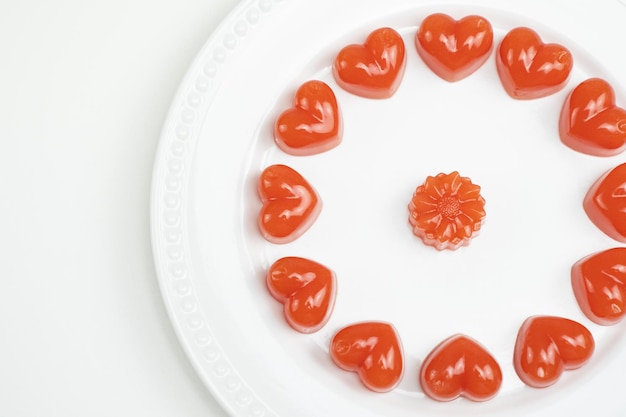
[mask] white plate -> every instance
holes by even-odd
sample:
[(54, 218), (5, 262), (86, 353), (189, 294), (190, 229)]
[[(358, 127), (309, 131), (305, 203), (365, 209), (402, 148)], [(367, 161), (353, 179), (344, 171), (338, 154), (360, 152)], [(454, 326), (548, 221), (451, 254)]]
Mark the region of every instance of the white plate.
[[(596, 177), (624, 160), (624, 156), (598, 159), (568, 149), (558, 140), (557, 123), (563, 97), (579, 82), (591, 76), (605, 77), (616, 88), (619, 104), (626, 105), (626, 70), (622, 44), (626, 36), (626, 6), (621, 2), (526, 1), (504, 7), (498, 0), (472, 0), (461, 3), (404, 0), (282, 1), (243, 1), (208, 40), (182, 82), (165, 124), (155, 162), (151, 213), (155, 261), (163, 296), (178, 336), (197, 372), (231, 415), (236, 416), (479, 416), (552, 416), (595, 412), (600, 403), (603, 415), (622, 416), (626, 406), (621, 390), (626, 360), (625, 323), (606, 328), (592, 324), (579, 310), (570, 287), (569, 270), (573, 262), (590, 253), (618, 245), (591, 224), (582, 209), (582, 198)], [(456, 83), (444, 82), (427, 69), (415, 51), (412, 39), (422, 18), (433, 12), (446, 12), (457, 18), (478, 13), (490, 20), (495, 30), (495, 44), (514, 26), (530, 26), (546, 41), (562, 43), (574, 53), (575, 67), (567, 88), (551, 97), (530, 101), (516, 101), (505, 95), (496, 73), (494, 56), (471, 77)], [(413, 236), (408, 225), (407, 205), (415, 188), (426, 176), (456, 170), (481, 186), (488, 216), (481, 233), (470, 245), (453, 252), (437, 252)], [(566, 373), (556, 385), (541, 390), (524, 387), (512, 368), (512, 350), (517, 329), (526, 317), (537, 314), (559, 315), (579, 321), (591, 330), (598, 344), (592, 360), (581, 370)], [(499, 361), (505, 378), (498, 396), (482, 404), (461, 399), (441, 404), (422, 395), (417, 380), (419, 363), (436, 344), (454, 333), (464, 333), (480, 341)], [(280, 306), (266, 291), (263, 273), (274, 260), (286, 255), (305, 256), (330, 266), (338, 275), (338, 295), (333, 315), (323, 330), (308, 336), (295, 332), (283, 320)], [(356, 375), (334, 367), (328, 355), (328, 341), (336, 330), (351, 323), (370, 319), (390, 321), (398, 328), (404, 347), (407, 368), (399, 388), (380, 395), (363, 388)], [(402, 34), (407, 45), (408, 66), (400, 89), (390, 100), (364, 100), (340, 89), (329, 74), (332, 60), (342, 46), (363, 41), (368, 33), (380, 26), (391, 26)], [(290, 105), (296, 87), (313, 78), (325, 80), (336, 92), (346, 126), (341, 146), (321, 155), (302, 157), (287, 156), (272, 143), (272, 124), (279, 113)], [(292, 244), (274, 245), (262, 239), (255, 224), (260, 204), (255, 189), (260, 170), (273, 163), (285, 163), (300, 172), (319, 191), (325, 207), (313, 227)]]

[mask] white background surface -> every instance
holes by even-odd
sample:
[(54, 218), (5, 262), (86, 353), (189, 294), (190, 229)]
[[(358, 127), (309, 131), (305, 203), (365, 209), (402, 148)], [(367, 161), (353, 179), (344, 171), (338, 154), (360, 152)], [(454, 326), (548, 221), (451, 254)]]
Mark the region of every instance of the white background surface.
[(150, 244), (149, 201), (153, 160), (162, 124), (174, 94), (190, 62), (222, 18), (236, 5), (237, 0), (28, 0), (18, 1), (0, 0), (0, 255), (1, 263), (0, 318), (0, 416), (225, 416), (192, 368), (170, 325), (156, 280)]

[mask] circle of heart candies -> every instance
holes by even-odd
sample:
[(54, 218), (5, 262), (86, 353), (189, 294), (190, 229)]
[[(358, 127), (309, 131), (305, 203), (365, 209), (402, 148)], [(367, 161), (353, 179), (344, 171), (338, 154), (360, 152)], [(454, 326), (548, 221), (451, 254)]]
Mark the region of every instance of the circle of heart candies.
[[(479, 187), (458, 172), (430, 177), (418, 187), (409, 205), (409, 221), (416, 236), (439, 250), (454, 250), (469, 243), (479, 230), (485, 215)], [(528, 387), (543, 388), (556, 383), (563, 371), (579, 368), (589, 360), (595, 348), (593, 336), (585, 326), (568, 318), (553, 316), (531, 316), (519, 328), (513, 354), (513, 362), (517, 375)], [(419, 381), (424, 394), (435, 400), (448, 401), (461, 397), (474, 401), (484, 401), (494, 397), (501, 387), (502, 373), (499, 364), (479, 342), (463, 334), (455, 334), (437, 345), (423, 361), (419, 373)], [(536, 32), (526, 27), (515, 27), (502, 38), (495, 52), (496, 67), (502, 86), (511, 98), (519, 100), (539, 99), (560, 91), (567, 85), (573, 64), (572, 53), (562, 45), (544, 42)], [(608, 81), (590, 77), (571, 90), (563, 104), (559, 121), (559, 135), (562, 142), (573, 150), (595, 156), (614, 156), (626, 149), (626, 111), (616, 105), (615, 93)], [(414, 38), (416, 51), (428, 68), (447, 82), (455, 82), (471, 75), (487, 61), (493, 49), (494, 36), (490, 22), (482, 16), (472, 15), (456, 20), (446, 14), (438, 13), (424, 17)], [(284, 316), (289, 325), (301, 333), (314, 333), (324, 326), (332, 313), (336, 294), (336, 276), (330, 268), (306, 258), (286, 257), (276, 261), (267, 271), (266, 280), (270, 294), (284, 305)], [(331, 359), (340, 368), (357, 373), (362, 383), (373, 392), (388, 392), (398, 385), (404, 374), (404, 356), (400, 337), (392, 324), (384, 322), (361, 322), (344, 327), (333, 336), (329, 348)], [(390, 27), (373, 30), (363, 43), (348, 45), (338, 52), (332, 66), (333, 77), (340, 87), (363, 98), (384, 99), (392, 97), (400, 85), (406, 64), (406, 47), (400, 34)], [(294, 95), (293, 105), (278, 116), (274, 128), (275, 144), (287, 154), (303, 156), (329, 151), (341, 143), (343, 129), (341, 111), (332, 88), (322, 81), (313, 80), (303, 83)], [(258, 181), (258, 193), (263, 204), (258, 217), (259, 231), (271, 243), (284, 244), (297, 239), (314, 223), (321, 209), (322, 199), (304, 177), (287, 165), (271, 165), (262, 172)], [(620, 322), (626, 311), (626, 248), (612, 248), (585, 257), (572, 266), (571, 281), (574, 294), (583, 313), (594, 323), (608, 325)], [(584, 210), (598, 228), (617, 241), (626, 243), (626, 205), (623, 201), (626, 163), (607, 172), (594, 183), (584, 200)]]

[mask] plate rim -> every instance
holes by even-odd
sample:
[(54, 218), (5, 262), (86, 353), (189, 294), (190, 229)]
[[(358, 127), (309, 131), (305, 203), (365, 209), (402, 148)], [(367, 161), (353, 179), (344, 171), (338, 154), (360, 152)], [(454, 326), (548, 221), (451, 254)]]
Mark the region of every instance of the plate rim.
[[(216, 92), (214, 88), (220, 77), (220, 67), (227, 62), (229, 55), (236, 49), (241, 38), (245, 38), (273, 8), (273, 1), (280, 4), (281, 0), (240, 0), (218, 24), (192, 60), (179, 84), (171, 102), (160, 131), (152, 169), (150, 196), (150, 237), (157, 281), (169, 320), (180, 344), (195, 372), (209, 390), (213, 397), (228, 415), (237, 416), (246, 411), (251, 415), (275, 416), (235, 373), (203, 319), (194, 296), (193, 284), (186, 279), (187, 272), (181, 258), (185, 256), (185, 249), (180, 247), (184, 242), (184, 219), (182, 215), (185, 208), (184, 195), (185, 180), (188, 176), (188, 167), (184, 163), (190, 153), (189, 140), (194, 134), (192, 130), (202, 109), (207, 107)], [(231, 378), (217, 382), (221, 377), (231, 374)], [(172, 292), (178, 296), (178, 300), (171, 296)], [(212, 372), (206, 365), (213, 365)]]

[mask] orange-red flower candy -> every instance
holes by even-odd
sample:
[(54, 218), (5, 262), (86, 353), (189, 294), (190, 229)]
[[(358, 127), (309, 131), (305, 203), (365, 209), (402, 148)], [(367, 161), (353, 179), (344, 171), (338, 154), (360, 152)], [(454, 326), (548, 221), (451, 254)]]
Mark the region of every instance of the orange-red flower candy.
[(449, 174), (440, 173), (434, 177), (429, 176), (423, 184), (418, 186), (409, 205), (409, 221), (413, 228), (413, 233), (422, 239), (425, 244), (433, 246), (439, 250), (447, 249), (454, 250), (469, 243), (471, 239), (477, 235), (484, 221), (486, 214), (484, 209), (485, 201), (480, 194), (480, 186), (473, 184), (469, 178), (461, 177), (459, 173), (455, 171)]

